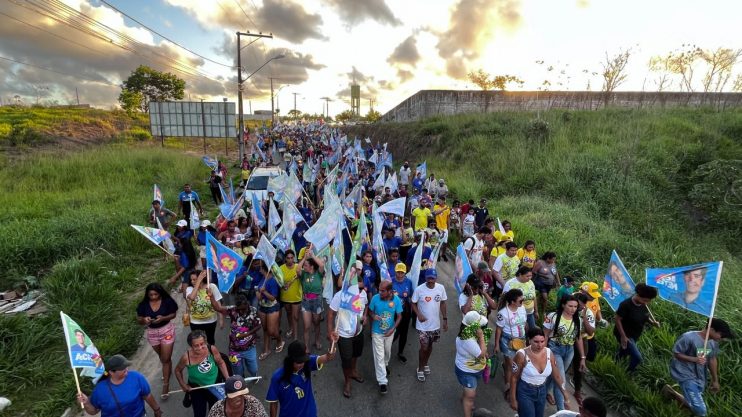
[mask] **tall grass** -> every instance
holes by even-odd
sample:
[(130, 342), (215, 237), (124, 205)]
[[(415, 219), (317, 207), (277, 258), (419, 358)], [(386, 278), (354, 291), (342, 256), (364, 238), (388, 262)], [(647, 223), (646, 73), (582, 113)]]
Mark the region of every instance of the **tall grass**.
[(0, 196), (0, 236), (0, 288), (12, 288), (25, 275), (38, 275), (50, 312), (36, 317), (0, 315), (0, 386), (13, 403), (9, 415), (57, 416), (74, 401), (75, 389), (66, 353), (58, 311), (62, 309), (85, 329), (104, 356), (118, 353), (131, 354), (137, 349), (142, 330), (133, 320), (141, 289), (148, 282), (164, 280), (172, 270), (171, 262), (162, 263), (162, 253), (131, 229), (130, 224), (145, 224), (152, 197), (152, 183), (160, 184), (167, 206), (175, 211), (177, 194), (184, 183), (191, 182), (198, 191), (205, 189), (206, 169), (199, 160), (171, 150), (117, 146), (106, 146), (61, 156), (41, 156), (10, 160), (0, 173), (0, 186), (4, 191)]
[[(671, 110), (608, 110), (593, 112), (546, 111), (537, 124), (533, 113), (511, 112), (434, 118), (414, 123), (380, 125), (358, 134), (369, 134), (382, 141), (389, 141), (398, 162), (402, 158), (417, 162), (427, 158), (429, 171), (444, 179), (459, 200), (488, 198), (490, 213), (512, 222), (518, 244), (534, 238), (539, 252), (556, 251), (561, 274), (601, 282), (612, 250), (617, 249), (635, 281), (644, 281), (644, 268), (683, 265), (715, 260), (725, 261), (716, 314), (730, 323), (739, 335), (742, 318), (738, 296), (742, 291), (742, 259), (737, 238), (742, 231), (742, 210), (738, 216), (729, 216), (732, 206), (708, 204), (693, 198), (692, 190), (720, 186), (713, 177), (701, 175), (700, 166), (713, 161), (722, 164), (742, 160), (742, 111), (715, 112), (703, 109), (679, 109)], [(631, 415), (677, 417), (681, 409), (659, 396), (659, 389), (671, 380), (668, 369), (673, 341), (684, 331), (703, 328), (706, 318), (658, 299), (651, 308), (664, 327), (646, 331), (639, 344), (646, 361), (635, 375), (630, 376), (612, 360), (617, 345), (610, 330), (599, 330), (600, 358), (591, 365), (603, 397)], [(742, 342), (723, 342), (720, 366), (722, 392), (706, 396), (712, 415), (734, 416), (742, 409)], [(708, 222), (720, 207), (726, 210), (723, 224)], [(727, 197), (728, 204), (742, 204), (732, 192), (711, 200)], [(603, 310), (610, 319), (612, 314), (608, 305), (603, 303)]]

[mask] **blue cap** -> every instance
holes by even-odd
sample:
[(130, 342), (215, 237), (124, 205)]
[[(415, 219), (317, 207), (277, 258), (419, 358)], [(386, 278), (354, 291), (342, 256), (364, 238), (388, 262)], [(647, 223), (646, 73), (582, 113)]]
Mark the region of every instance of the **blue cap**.
[(429, 268), (431, 269), (426, 269), (424, 275), (426, 279), (429, 278), (437, 279), (437, 272), (435, 268)]

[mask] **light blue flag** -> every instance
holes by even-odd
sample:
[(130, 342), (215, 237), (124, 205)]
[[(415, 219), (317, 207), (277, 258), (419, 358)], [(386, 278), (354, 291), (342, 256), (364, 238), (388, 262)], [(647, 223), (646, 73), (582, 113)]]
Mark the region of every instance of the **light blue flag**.
[(467, 255), (463, 243), (459, 243), (456, 253), (455, 265), (454, 284), (458, 294), (461, 294), (467, 278), (473, 272)]
[(382, 231), (383, 223), (383, 218), (374, 202), (372, 212), (372, 219), (374, 228), (373, 233), (373, 247), (375, 254), (377, 263), (379, 268), (381, 280), (391, 281), (392, 277), (389, 273), (385, 247), (383, 243)]
[(281, 219), (279, 215), (275, 203), (269, 200), (269, 207), (268, 230), (268, 235), (272, 237), (276, 235), (276, 227), (281, 223)]
[(299, 199), (301, 198), (303, 189), (302, 185), (295, 174), (296, 173), (291, 173), (288, 178), (284, 192), (290, 199), (291, 203), (295, 203)]
[(416, 173), (419, 172), (423, 175), (420, 176), (423, 178), (427, 178), (427, 164), (425, 160), (423, 163), (419, 164), (416, 168)]
[(257, 194), (252, 192), (252, 210), (253, 222), (261, 228), (266, 225), (266, 219), (260, 201), (258, 201)]
[(331, 264), (333, 273), (339, 275), (341, 274), (343, 265), (345, 264), (344, 259), (343, 229), (345, 225), (345, 219), (339, 219), (338, 222), (335, 236), (332, 245), (332, 260)]
[(430, 259), (429, 257), (429, 262), (430, 268), (434, 268), (436, 267), (438, 258), (441, 250), (442, 250), (444, 242), (440, 241), (435, 245), (435, 246), (431, 252)]
[(242, 194), (238, 200), (234, 204), (226, 203), (226, 202), (219, 205), (220, 212), (225, 219), (230, 220), (234, 219), (239, 211), (242, 207), (244, 203), (244, 194)]
[(391, 213), (401, 217), (404, 216), (405, 207), (406, 201), (406, 197), (402, 197), (395, 199), (388, 202), (379, 207), (379, 211), (386, 213)]
[(635, 284), (620, 259), (615, 249), (612, 253), (607, 273), (604, 278), (602, 293), (605, 300), (615, 312), (617, 310), (620, 303), (634, 294)]
[(285, 225), (283, 225), (277, 230), (275, 235), (270, 242), (273, 245), (279, 250), (286, 252), (290, 247), (290, 239), (286, 239), (285, 232)]
[(230, 199), (230, 195), (225, 191), (224, 187), (220, 184), (219, 183), (219, 188), (222, 200), (223, 200), (223, 204), (227, 204), (231, 205), (235, 202)]
[(414, 283), (418, 282), (421, 270), (422, 259), (422, 255), (424, 251), (425, 243), (425, 233), (421, 233), (420, 241), (416, 249), (414, 254), (412, 263), (410, 267), (410, 271), (408, 272), (407, 277)]
[(222, 400), (226, 398), (226, 392), (223, 384), (218, 386), (208, 387), (207, 390), (218, 400)]
[(312, 175), (312, 166), (311, 161), (309, 158), (303, 166), (302, 174), (302, 178), (303, 182), (308, 183), (312, 182), (311, 181)]
[(373, 154), (368, 158), (368, 162), (369, 162), (375, 165), (378, 165), (378, 152), (375, 150), (373, 150)]
[(308, 241), (312, 243), (316, 251), (319, 252), (329, 245), (335, 236), (338, 226), (338, 211), (342, 210), (336, 203), (326, 206), (319, 218), (304, 234), (304, 238)]
[(708, 317), (713, 317), (723, 264), (723, 262), (712, 262), (701, 264), (672, 268), (646, 269), (646, 279), (647, 285), (657, 288), (660, 298), (678, 305), (686, 309)]
[(235, 281), (237, 273), (241, 267), (243, 262), (242, 258), (235, 252), (231, 249), (222, 244), (213, 237), (211, 233), (206, 233), (206, 263), (208, 268), (217, 274), (218, 281), (218, 285), (220, 292), (227, 293), (231, 288)]
[(289, 179), (288, 175), (282, 172), (280, 175), (269, 178), (267, 186), (267, 192), (274, 192), (274, 200), (278, 201), (282, 200), (284, 194), (288, 183)]
[(333, 265), (333, 261), (334, 257), (333, 252), (335, 249), (329, 246), (317, 255), (318, 257), (324, 261), (324, 276), (323, 297), (329, 305), (333, 297), (334, 293)]
[(217, 171), (218, 169), (218, 162), (216, 158), (213, 158), (209, 156), (204, 156), (203, 155), (202, 160), (207, 167), (208, 167), (213, 171)]
[(161, 208), (165, 208), (165, 201), (162, 193), (158, 185), (154, 183), (153, 194), (153, 201), (155, 200), (160, 201)]
[(262, 234), (254, 257), (254, 259), (260, 259), (265, 263), (268, 270), (271, 270), (275, 262), (276, 254), (276, 250), (271, 244), (266, 237), (265, 234)]
[(290, 162), (289, 169), (289, 173), (295, 176), (298, 169), (298, 166), (296, 161), (295, 158), (292, 157), (291, 164)]
[(393, 165), (392, 154), (391, 152), (386, 152), (386, 155), (382, 163), (382, 165), (388, 166), (391, 169), (393, 169)]
[(236, 201), (236, 196), (235, 189), (233, 185), (233, 181), (231, 177), (229, 180), (229, 191), (230, 201), (233, 203), (237, 202)]
[(288, 201), (284, 197), (283, 204), (283, 213), (282, 224), (281, 229), (283, 229), (284, 238), (290, 242), (296, 229), (299, 222), (304, 222), (306, 223), (303, 217), (294, 204)]
[(190, 228), (193, 230), (198, 230), (200, 226), (200, 218), (198, 213), (195, 209), (192, 201), (190, 201), (191, 210), (190, 217)]

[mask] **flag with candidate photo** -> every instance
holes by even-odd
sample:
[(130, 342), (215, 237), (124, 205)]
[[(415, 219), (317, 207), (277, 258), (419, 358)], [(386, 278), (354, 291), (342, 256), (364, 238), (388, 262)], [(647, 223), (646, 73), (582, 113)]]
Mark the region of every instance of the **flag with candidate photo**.
[(64, 334), (68, 349), (68, 353), (72, 369), (82, 368), (84, 376), (98, 377), (104, 373), (104, 366), (103, 359), (92, 341), (77, 323), (60, 310), (60, 315), (63, 327)]
[(615, 250), (612, 253), (607, 273), (604, 278), (602, 293), (605, 300), (615, 312), (617, 311), (619, 304), (626, 299), (633, 296), (635, 285), (632, 279)]
[[(161, 228), (155, 228), (133, 225), (130, 226), (142, 235), (155, 245), (159, 246), (163, 244), (166, 250), (170, 253), (174, 253), (174, 246), (172, 246), (172, 242), (170, 239), (170, 233), (166, 231)], [(172, 248), (172, 251), (169, 249)], [(159, 218), (158, 223), (159, 225)]]
[(155, 200), (160, 202), (161, 207), (165, 207), (165, 202), (161, 191), (158, 185), (154, 183), (153, 192), (153, 201)]
[(647, 285), (657, 288), (660, 298), (678, 305), (686, 309), (708, 317), (713, 317), (723, 264), (723, 262), (712, 262), (701, 264), (672, 268), (646, 268), (646, 281)]
[(472, 269), (468, 257), (464, 248), (463, 243), (459, 243), (456, 251), (454, 285), (458, 294), (461, 294), (467, 278), (472, 273)]
[(217, 274), (218, 281), (218, 285), (220, 292), (227, 293), (231, 288), (235, 282), (237, 273), (242, 266), (243, 260), (238, 254), (215, 239), (211, 233), (206, 233), (206, 263), (208, 268)]

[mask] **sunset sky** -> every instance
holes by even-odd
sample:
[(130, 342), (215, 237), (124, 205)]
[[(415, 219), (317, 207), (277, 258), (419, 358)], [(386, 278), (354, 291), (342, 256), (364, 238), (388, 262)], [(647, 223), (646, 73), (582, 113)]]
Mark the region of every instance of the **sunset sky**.
[[(275, 38), (258, 41), (243, 50), (242, 65), (249, 74), (273, 56), (284, 53), (287, 57), (271, 63), (246, 82), (245, 111), (270, 109), (269, 77), (276, 77), (276, 89), (285, 84), (278, 96), (282, 115), (293, 107), (293, 93), (298, 93), (297, 108), (303, 112), (322, 113), (323, 97), (331, 97), (330, 114), (350, 108), (349, 86), (354, 79), (361, 87), (363, 115), (374, 98), (375, 108), (383, 113), (420, 89), (477, 89), (466, 80), (467, 72), (481, 68), (492, 74), (514, 74), (525, 81), (523, 90), (535, 90), (548, 78), (552, 90), (600, 90), (603, 57), (631, 48), (629, 79), (619, 90), (655, 90), (657, 74), (648, 72), (648, 58), (681, 48), (683, 44), (695, 44), (703, 48), (742, 48), (742, 2), (731, 0), (618, 1), (598, 0), (143, 0), (105, 0), (140, 23), (131, 20), (98, 0), (0, 0), (0, 95), (4, 104), (18, 94), (26, 104), (55, 100), (62, 104), (74, 102), (76, 86), (82, 102), (103, 108), (115, 105), (120, 89), (118, 85), (139, 63), (175, 73), (187, 81), (185, 99), (236, 100), (236, 31), (271, 32)], [(202, 56), (197, 56), (147, 30), (145, 26)], [(742, 72), (740, 63), (734, 73)]]

